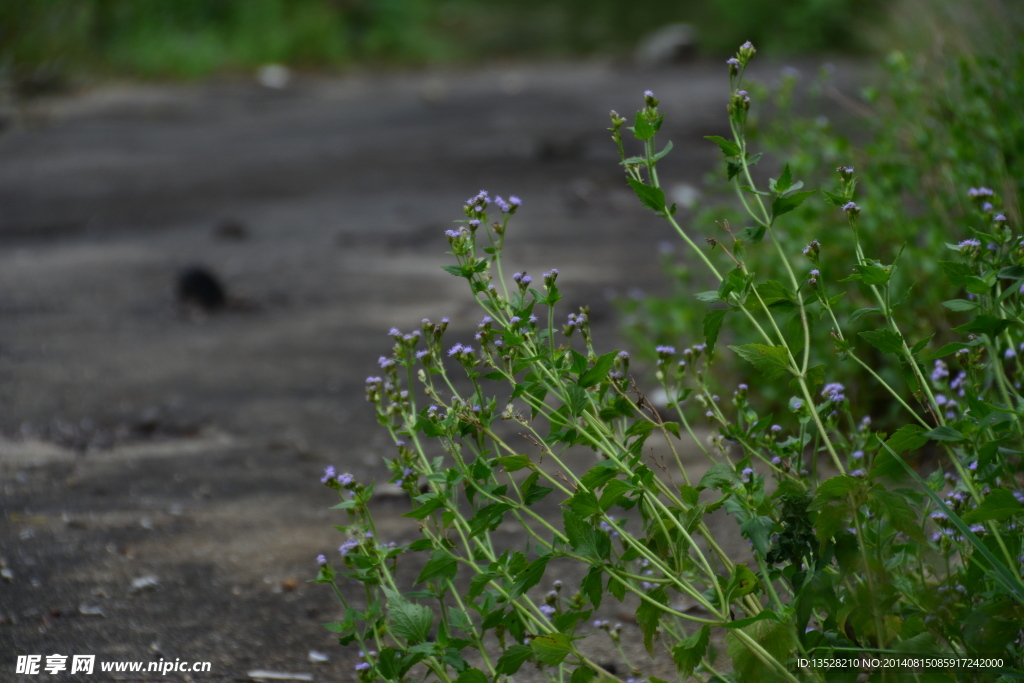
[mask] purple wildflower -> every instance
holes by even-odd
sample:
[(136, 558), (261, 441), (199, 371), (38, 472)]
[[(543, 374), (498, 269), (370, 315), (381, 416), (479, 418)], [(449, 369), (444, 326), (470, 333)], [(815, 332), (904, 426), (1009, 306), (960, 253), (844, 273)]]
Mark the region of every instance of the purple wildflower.
[(336, 478), (336, 471), (334, 466), (327, 466), (321, 479), (321, 483), (325, 484), (332, 479)]
[(839, 383), (829, 383), (822, 390), (821, 395), (830, 401), (837, 403), (843, 402), (845, 399), (844, 393), (845, 389), (843, 385)]
[(317, 561), (318, 565), (323, 566), (327, 564), (327, 558), (322, 554), (321, 554), (317, 556)]

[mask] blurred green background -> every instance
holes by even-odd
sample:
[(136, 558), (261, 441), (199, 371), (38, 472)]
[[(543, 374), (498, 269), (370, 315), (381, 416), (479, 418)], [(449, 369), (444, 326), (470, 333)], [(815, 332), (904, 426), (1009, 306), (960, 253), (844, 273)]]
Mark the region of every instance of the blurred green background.
[(0, 4), (0, 68), (10, 81), (27, 83), (85, 75), (123, 75), (146, 78), (193, 78), (220, 71), (243, 70), (265, 63), (282, 63), (300, 67), (333, 69), (357, 63), (386, 64), (460, 63), (469, 61), (630, 54), (642, 36), (671, 22), (688, 22), (697, 29), (700, 50), (704, 55), (727, 56), (745, 39), (777, 55), (810, 52), (864, 49), (864, 29), (877, 24), (882, 0), (530, 0), (3, 0)]

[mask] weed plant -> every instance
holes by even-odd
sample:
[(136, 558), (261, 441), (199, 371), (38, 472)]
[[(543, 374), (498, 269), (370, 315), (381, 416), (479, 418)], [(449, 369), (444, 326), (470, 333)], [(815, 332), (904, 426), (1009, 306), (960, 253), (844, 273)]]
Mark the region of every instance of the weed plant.
[[(761, 157), (748, 147), (747, 124), (752, 101), (743, 80), (755, 48), (747, 42), (728, 63), (730, 137), (715, 137), (750, 224), (704, 245), (679, 224), (662, 188), (657, 164), (672, 148), (655, 144), (664, 117), (651, 91), (631, 122), (612, 111), (611, 130), (628, 183), (644, 206), (660, 216), (719, 287), (694, 295), (705, 309), (698, 330), (653, 352), (668, 409), (656, 410), (631, 378), (627, 351), (603, 351), (592, 337), (586, 309), (558, 316), (558, 271), (504, 273), (501, 253), (521, 202), (480, 192), (464, 203), (464, 217), (448, 233), (453, 275), (464, 279), (484, 315), (473, 341), (452, 343), (445, 320), (390, 334), (395, 344), (366, 383), (366, 397), (395, 444), (391, 480), (408, 494), (421, 538), (400, 546), (380, 538), (370, 511), (374, 485), (328, 467), (321, 481), (337, 492), (348, 519), (338, 556), (320, 556), (317, 581), (331, 586), (342, 604), (342, 618), (326, 626), (362, 657), (355, 667), (359, 681), (431, 679), (464, 683), (510, 680), (532, 669), (551, 681), (663, 680), (646, 670), (616, 671), (587, 653), (592, 638), (605, 650), (634, 638), (686, 681), (1019, 680), (1024, 661), (1024, 605), (1021, 467), (1024, 240), (1001, 206), (1000, 193), (981, 185), (959, 188), (974, 210), (955, 225), (960, 234), (926, 265), (869, 236), (855, 168), (841, 164), (828, 190), (807, 190), (787, 163), (763, 186), (750, 171)], [(892, 283), (905, 272), (937, 273), (929, 284), (964, 321), (934, 336), (917, 333), (917, 306), (898, 305)], [(823, 202), (846, 226), (799, 244), (782, 230), (808, 202)], [(859, 386), (883, 393), (898, 410), (899, 424), (883, 431), (851, 406)], [(720, 510), (750, 544), (742, 554), (729, 553), (709, 517)], [(610, 625), (600, 610), (614, 600), (635, 605), (635, 626)], [(750, 266), (753, 253), (776, 260), (780, 279), (760, 278)], [(750, 379), (726, 389), (712, 370), (722, 362)], [(869, 295), (872, 309), (848, 314), (839, 304), (854, 291)], [(762, 404), (762, 387), (786, 393), (785, 408), (772, 415)], [(907, 461), (925, 446), (939, 454), (932, 470), (918, 470)], [(851, 318), (875, 318), (874, 329), (851, 334)], [(519, 527), (525, 542), (510, 545), (503, 524)], [(421, 568), (414, 582), (402, 583), (399, 567)], [(558, 516), (542, 515), (545, 500), (558, 502)]]

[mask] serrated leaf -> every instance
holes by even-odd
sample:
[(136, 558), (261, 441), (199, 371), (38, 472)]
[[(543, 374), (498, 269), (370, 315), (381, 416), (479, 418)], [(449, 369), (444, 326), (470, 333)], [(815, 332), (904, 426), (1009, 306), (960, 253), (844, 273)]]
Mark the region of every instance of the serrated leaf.
[(697, 489), (705, 489), (726, 490), (741, 483), (740, 479), (733, 468), (723, 463), (714, 463), (699, 481)]
[(767, 228), (762, 225), (755, 225), (753, 226), (747, 226), (741, 229), (735, 236), (739, 239), (753, 243), (757, 243), (761, 241), (766, 233)]
[(885, 353), (890, 353), (897, 354), (901, 352), (903, 347), (903, 341), (901, 336), (891, 330), (885, 329), (879, 329), (860, 332), (859, 335), (874, 347)]
[(887, 446), (897, 453), (901, 453), (910, 450), (915, 450), (927, 444), (928, 438), (923, 434), (925, 430), (917, 424), (906, 424), (890, 436), (885, 442)]
[(537, 636), (531, 639), (530, 646), (534, 655), (539, 662), (551, 666), (558, 666), (572, 650), (571, 641), (567, 635), (555, 632)]
[(599, 500), (599, 504), (602, 510), (606, 511), (619, 501), (618, 500), (628, 493), (634, 490), (633, 486), (627, 482), (620, 479), (613, 479), (607, 483), (602, 492)]
[(543, 576), (547, 565), (552, 556), (544, 555), (534, 560), (524, 569), (516, 575), (514, 583), (510, 591), (510, 598), (515, 598), (523, 594), (532, 587), (538, 583)]
[(810, 189), (810, 191), (795, 192), (787, 196), (775, 198), (772, 203), (771, 211), (773, 224), (778, 217), (794, 210), (807, 200), (811, 196), (817, 192)]
[(455, 679), (455, 683), (489, 683), (489, 679), (485, 673), (475, 668), (468, 668), (461, 672), (457, 679)]
[(703, 318), (702, 325), (707, 346), (709, 352), (714, 349), (725, 317), (729, 309), (714, 309), (706, 312)]
[(627, 177), (627, 181), (637, 195), (643, 206), (658, 212), (664, 211), (666, 207), (664, 192), (659, 188), (653, 187), (646, 184), (631, 177)]
[(740, 155), (741, 151), (737, 143), (719, 136), (705, 136), (705, 139), (715, 142), (726, 157), (736, 157)]
[(966, 264), (959, 262), (943, 261), (938, 262), (944, 273), (954, 287), (961, 287), (965, 286), (970, 278), (975, 276), (974, 271)]
[(921, 542), (925, 540), (922, 532), (917, 513), (904, 496), (898, 493), (886, 490), (876, 486), (871, 489), (867, 498), (867, 506), (874, 513), (888, 520), (896, 530), (902, 532), (911, 538)]
[(421, 571), (415, 583), (421, 583), (436, 579), (449, 580), (455, 578), (457, 571), (457, 560), (452, 554), (445, 550), (441, 549), (435, 549), (431, 554), (430, 560), (426, 564)]
[(768, 379), (776, 379), (783, 376), (789, 371), (788, 354), (786, 346), (770, 346), (759, 344), (747, 344), (742, 346), (729, 346), (735, 353), (752, 364)]
[(818, 488), (814, 500), (809, 507), (811, 509), (817, 509), (826, 503), (842, 498), (862, 487), (861, 481), (851, 475), (838, 475), (821, 483)]
[(692, 675), (694, 669), (698, 666), (705, 655), (710, 641), (710, 627), (705, 624), (696, 633), (681, 641), (672, 650), (672, 657), (681, 679), (685, 679)]
[(595, 679), (597, 675), (596, 672), (585, 665), (582, 665), (574, 670), (569, 680), (569, 683), (589, 683)]
[(604, 573), (601, 565), (597, 564), (591, 567), (581, 584), (581, 589), (585, 595), (589, 598), (592, 605), (595, 610), (599, 608), (602, 601), (603, 593), (603, 581)]
[(731, 601), (749, 594), (755, 591), (760, 583), (756, 575), (744, 564), (736, 564), (725, 589), (727, 599)]
[(978, 507), (966, 513), (963, 517), (963, 521), (968, 524), (973, 524), (993, 520), (1001, 521), (1020, 514), (1024, 513), (1024, 505), (1014, 496), (1013, 492), (1005, 488), (993, 489), (986, 497)]
[(770, 280), (758, 285), (755, 288), (762, 301), (768, 306), (780, 303), (792, 303), (793, 299), (793, 295), (787, 288), (777, 281)]
[(433, 620), (433, 613), (430, 608), (410, 602), (401, 596), (397, 591), (384, 587), (392, 629), (395, 634), (413, 644), (423, 643), (427, 640)]
[(664, 588), (658, 587), (646, 593), (650, 601), (642, 600), (639, 604), (636, 611), (636, 621), (644, 636), (644, 645), (648, 653), (653, 653), (653, 639), (658, 629), (658, 625), (664, 611), (664, 607), (668, 602), (667, 592)]
[(792, 175), (790, 167), (787, 162), (780, 177), (774, 184), (774, 190), (781, 194), (792, 187)]
[(498, 661), (496, 667), (496, 673), (501, 674), (513, 675), (518, 672), (519, 668), (534, 654), (530, 645), (517, 644), (511, 646), (503, 652)]
[(565, 387), (567, 400), (567, 404), (570, 414), (576, 417), (582, 414), (586, 407), (588, 402), (585, 389), (575, 384), (571, 384)]

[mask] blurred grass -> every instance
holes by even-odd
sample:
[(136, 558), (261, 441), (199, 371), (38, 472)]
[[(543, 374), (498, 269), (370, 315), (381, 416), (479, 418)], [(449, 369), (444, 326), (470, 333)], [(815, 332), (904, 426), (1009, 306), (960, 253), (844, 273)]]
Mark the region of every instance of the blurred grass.
[(670, 22), (689, 22), (697, 27), (703, 53), (724, 56), (746, 39), (778, 54), (862, 48), (861, 27), (873, 21), (881, 0), (655, 0), (639, 3), (622, 0), (1, 0), (0, 5), (0, 69), (11, 81), (32, 84), (84, 74), (121, 75), (148, 78), (194, 78), (215, 72), (248, 69), (260, 64), (280, 63), (309, 68), (337, 68), (356, 63), (403, 64), (478, 62), (482, 60), (628, 54), (643, 35)]

